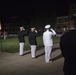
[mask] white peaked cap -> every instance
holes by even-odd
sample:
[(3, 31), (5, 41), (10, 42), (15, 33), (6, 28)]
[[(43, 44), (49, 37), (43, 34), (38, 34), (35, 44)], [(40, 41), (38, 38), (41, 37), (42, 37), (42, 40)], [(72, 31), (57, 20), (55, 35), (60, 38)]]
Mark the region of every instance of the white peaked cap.
[(48, 24), (48, 25), (45, 26), (46, 29), (51, 27), (52, 26)]

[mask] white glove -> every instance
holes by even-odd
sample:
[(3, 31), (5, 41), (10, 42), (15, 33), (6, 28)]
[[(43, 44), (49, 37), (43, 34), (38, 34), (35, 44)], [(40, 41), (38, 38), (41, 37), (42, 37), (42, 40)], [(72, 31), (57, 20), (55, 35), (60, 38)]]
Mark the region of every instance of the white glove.
[(37, 30), (34, 31), (37, 33)]

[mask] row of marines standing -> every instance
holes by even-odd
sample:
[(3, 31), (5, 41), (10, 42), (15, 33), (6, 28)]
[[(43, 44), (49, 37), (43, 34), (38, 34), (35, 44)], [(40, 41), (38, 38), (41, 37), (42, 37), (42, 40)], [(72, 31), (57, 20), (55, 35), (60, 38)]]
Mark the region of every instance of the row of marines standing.
[[(73, 16), (69, 18), (68, 24), (69, 30), (63, 34), (62, 35), (60, 38), (60, 43), (59, 41), (60, 47), (60, 48), (62, 55), (64, 59), (64, 63), (63, 68), (64, 75), (76, 75), (76, 16)], [(50, 56), (53, 44), (52, 36), (57, 34), (56, 33), (53, 29), (50, 29), (50, 25), (46, 25), (45, 28), (46, 30), (43, 34), (43, 43), (45, 47), (45, 61), (46, 63), (50, 62), (50, 58), (51, 60)], [(34, 56), (31, 57), (35, 58), (37, 56), (35, 55), (36, 47), (37, 43), (35, 44), (31, 44), (30, 42), (33, 41), (32, 38), (35, 40), (35, 42), (37, 41), (34, 39), (36, 39), (36, 35), (35, 38), (33, 38), (34, 35), (32, 35), (34, 33), (32, 31), (32, 34), (30, 33), (29, 36), (29, 41), (31, 48), (31, 52), (32, 50), (33, 52), (30, 53)], [(20, 30), (20, 33), (18, 33), (22, 35), (23, 31), (21, 32)], [(22, 43), (25, 41), (20, 41), (20, 45), (21, 43)], [(19, 40), (20, 40), (20, 35), (18, 36)], [(21, 44), (20, 46), (20, 50), (21, 50), (21, 46), (23, 47)], [(34, 32), (36, 34), (35, 32), (36, 32), (34, 28)], [(33, 36), (31, 38), (31, 35)], [(33, 49), (32, 47), (34, 45)], [(34, 52), (34, 55), (33, 53)]]
[[(50, 55), (52, 50), (53, 44), (52, 36), (57, 34), (56, 33), (51, 27), (51, 24), (50, 26), (49, 24), (45, 26), (45, 30), (46, 30), (43, 34), (43, 42), (45, 49), (45, 62), (47, 63), (51, 62), (51, 60)], [(30, 45), (31, 51), (31, 56), (32, 58), (36, 58), (36, 51), (37, 43), (36, 39), (37, 35), (37, 31), (35, 27), (32, 27), (31, 30), (30, 34), (29, 32), (28, 40)], [(23, 26), (22, 27), (21, 25), (20, 30), (18, 34), (19, 46), (19, 55), (22, 56), (24, 55), (23, 50), (24, 52), (24, 45), (25, 41), (24, 37), (27, 33), (27, 30), (26, 32)]]

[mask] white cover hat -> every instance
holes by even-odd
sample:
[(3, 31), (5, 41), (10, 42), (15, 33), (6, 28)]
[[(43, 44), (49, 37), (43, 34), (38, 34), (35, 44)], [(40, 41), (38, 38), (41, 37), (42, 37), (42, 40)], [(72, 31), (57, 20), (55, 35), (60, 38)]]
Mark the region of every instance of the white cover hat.
[(45, 26), (46, 29), (51, 27), (49, 24)]

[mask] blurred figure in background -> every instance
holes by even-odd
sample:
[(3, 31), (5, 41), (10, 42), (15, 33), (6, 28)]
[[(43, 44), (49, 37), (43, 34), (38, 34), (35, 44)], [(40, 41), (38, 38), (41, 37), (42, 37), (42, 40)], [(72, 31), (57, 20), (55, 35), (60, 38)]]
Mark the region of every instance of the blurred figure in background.
[(2, 31), (0, 31), (0, 38), (2, 38)]
[(36, 39), (37, 35), (37, 31), (34, 26), (33, 28), (32, 26), (31, 31), (29, 34), (29, 37), (28, 38), (31, 49), (31, 57), (34, 58), (36, 57), (36, 49), (37, 43)]
[(4, 41), (7, 37), (7, 32), (5, 31), (4, 30), (3, 35)]
[(62, 54), (64, 58), (64, 68), (63, 66), (64, 75), (76, 75), (76, 16), (72, 16), (74, 17), (71, 17), (69, 21), (69, 25), (67, 26), (69, 26), (69, 30), (62, 35), (60, 39), (60, 47)]
[(19, 30), (18, 34), (19, 46), (19, 55), (22, 56), (23, 56), (24, 47), (25, 39), (24, 37), (27, 33), (22, 25), (20, 28), (20, 32)]
[(46, 30), (43, 34), (43, 41), (45, 48), (45, 62), (47, 63), (51, 62), (50, 59), (51, 59), (50, 56), (52, 50), (53, 44), (52, 36), (55, 35), (56, 35), (56, 33), (52, 28), (50, 29), (51, 26), (50, 25), (46, 25), (45, 28)]

